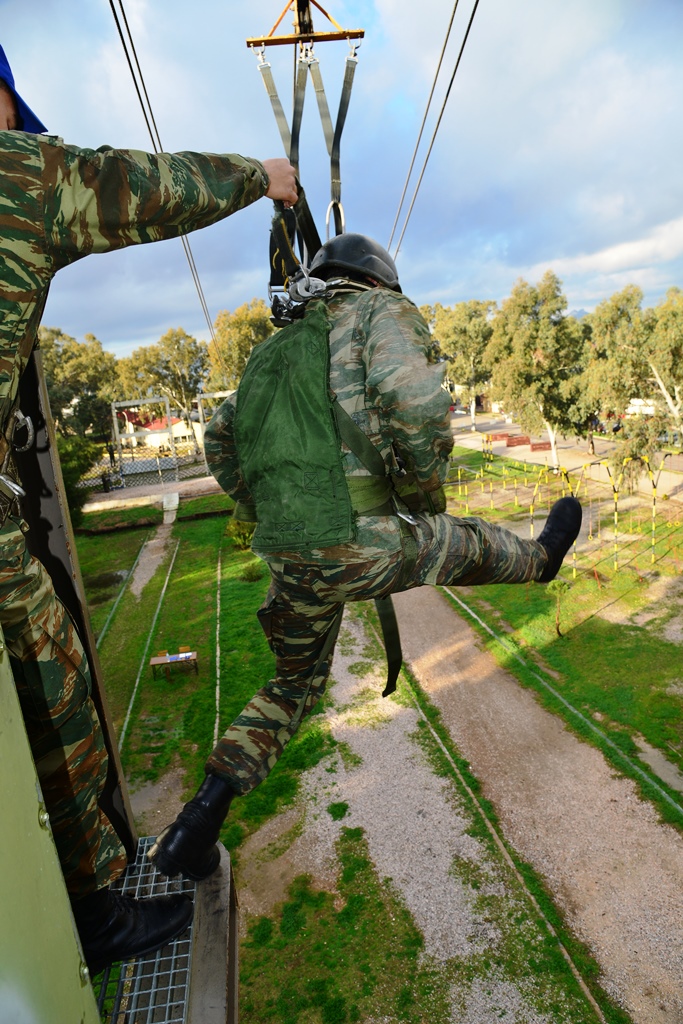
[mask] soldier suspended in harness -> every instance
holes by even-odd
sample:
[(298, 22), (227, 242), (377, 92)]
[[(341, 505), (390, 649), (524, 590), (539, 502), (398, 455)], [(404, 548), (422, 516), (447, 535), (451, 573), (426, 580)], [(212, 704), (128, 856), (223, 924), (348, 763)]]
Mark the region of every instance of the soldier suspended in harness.
[(259, 616), (275, 656), (275, 676), (259, 690), (220, 739), (205, 764), (206, 776), (196, 795), (161, 834), (149, 855), (162, 873), (200, 879), (212, 873), (220, 862), (216, 840), (234, 795), (246, 794), (267, 776), (300, 722), (324, 693), (345, 602), (372, 599), (385, 602), (392, 593), (422, 585), (545, 582), (555, 576), (581, 525), (581, 507), (574, 497), (556, 503), (538, 540), (526, 540), (477, 518), (460, 519), (445, 513), (444, 487), (452, 444), (448, 394), (443, 387), (445, 365), (418, 309), (401, 292), (394, 262), (382, 246), (361, 234), (342, 234), (325, 243), (313, 258), (304, 288), (310, 297), (303, 317), (254, 348), (238, 391), (219, 408), (204, 437), (207, 462), (220, 485), (237, 501), (236, 514), (257, 523), (251, 547), (269, 566), (272, 584)]

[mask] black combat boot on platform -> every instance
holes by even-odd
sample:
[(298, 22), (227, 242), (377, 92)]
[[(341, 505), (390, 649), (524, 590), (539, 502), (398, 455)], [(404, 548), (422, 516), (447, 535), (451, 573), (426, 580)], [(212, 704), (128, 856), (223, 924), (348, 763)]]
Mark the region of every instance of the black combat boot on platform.
[(187, 895), (178, 893), (138, 899), (112, 891), (107, 887), (79, 899), (72, 899), (72, 908), (87, 965), (92, 977), (115, 962), (153, 952), (181, 934), (190, 924), (193, 914), (193, 903)]
[(544, 529), (538, 538), (538, 542), (546, 549), (548, 556), (548, 562), (538, 582), (549, 582), (554, 579), (558, 572), (565, 556), (579, 534), (582, 520), (582, 510), (579, 502), (576, 498), (567, 496), (558, 500), (550, 510)]
[(235, 792), (226, 781), (209, 773), (195, 795), (184, 807), (174, 822), (163, 830), (147, 855), (160, 873), (170, 878), (180, 874), (194, 881), (200, 881), (213, 873), (219, 865), (220, 853), (216, 845), (221, 827), (227, 815), (230, 804)]

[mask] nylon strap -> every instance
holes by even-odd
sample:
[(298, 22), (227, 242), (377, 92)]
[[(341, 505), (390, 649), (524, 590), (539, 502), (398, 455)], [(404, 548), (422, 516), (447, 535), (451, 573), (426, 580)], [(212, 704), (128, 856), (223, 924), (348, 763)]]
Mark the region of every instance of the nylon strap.
[(298, 200), (295, 207), (287, 211), (280, 200), (274, 201), (274, 211), (271, 223), (270, 249), (271, 287), (283, 287), (286, 281), (297, 273), (301, 265), (294, 248), (294, 241), (297, 231), (307, 253), (312, 256), (319, 250), (322, 244), (306, 199), (305, 191), (297, 179)]
[(298, 175), (299, 149), (299, 142), (308, 72), (308, 62), (300, 57), (297, 62), (297, 70), (291, 133), (291, 143), (288, 156)]
[(328, 154), (331, 157), (334, 136), (334, 128), (332, 123), (318, 60), (314, 58), (310, 60), (309, 68), (315, 91)]
[(372, 515), (393, 515), (394, 511), (390, 501), (393, 491), (392, 483), (389, 478), (385, 476), (347, 476), (346, 481), (353, 509), (356, 514), (365, 516)]
[(353, 452), (371, 474), (378, 476), (386, 476), (386, 466), (380, 453), (341, 405), (334, 394), (333, 399), (333, 410), (340, 436), (349, 449)]
[(271, 223), (270, 244), (270, 287), (284, 287), (287, 280), (296, 274), (300, 266), (300, 262), (294, 250), (294, 240), (296, 233), (296, 218), (292, 210), (285, 210), (283, 203), (278, 200), (274, 202), (274, 211)]
[(335, 128), (331, 157), (331, 198), (333, 202), (341, 202), (340, 154), (341, 138), (348, 110), (355, 71), (357, 64), (357, 58), (348, 55), (346, 61), (344, 78)]
[(261, 73), (264, 84), (269, 97), (286, 154), (291, 153), (292, 143), (291, 134), (277, 90), (272, 73), (271, 65), (267, 62), (263, 62), (258, 64), (258, 68)]
[(299, 197), (295, 206), (293, 209), (296, 219), (298, 230), (308, 253), (311, 258), (316, 254), (321, 247), (322, 243), (309, 207), (303, 187), (297, 182)]
[(396, 682), (402, 666), (403, 659), (398, 625), (391, 594), (385, 597), (375, 599), (375, 606), (378, 614), (387, 660), (387, 681), (381, 696), (386, 697), (396, 690)]

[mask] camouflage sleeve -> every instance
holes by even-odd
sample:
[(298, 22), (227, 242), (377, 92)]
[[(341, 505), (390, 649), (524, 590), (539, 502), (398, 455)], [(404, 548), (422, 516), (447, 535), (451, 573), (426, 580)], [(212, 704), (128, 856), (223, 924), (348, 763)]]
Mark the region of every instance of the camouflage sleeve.
[(412, 302), (400, 294), (381, 289), (375, 292), (364, 351), (367, 395), (379, 408), (382, 421), (408, 465), (415, 473), (420, 484), (427, 490), (436, 489), (445, 480), (448, 469), (448, 457), (453, 445), (449, 414), (450, 398), (443, 386), (446, 365), (434, 362), (437, 349), (424, 320)]
[(268, 177), (260, 162), (234, 154), (222, 155), (184, 153), (155, 155), (137, 151), (102, 148), (95, 151), (68, 146), (56, 139), (41, 139), (44, 166), (43, 177), (45, 189), (44, 228), (46, 243), (57, 269), (87, 254), (110, 251), (130, 245), (172, 238), (219, 221), (263, 196), (268, 188)]
[(252, 503), (251, 496), (245, 485), (241, 475), (235, 442), (234, 427), (236, 392), (221, 404), (206, 428), (204, 439), (205, 458), (210, 471), (224, 491), (237, 501)]

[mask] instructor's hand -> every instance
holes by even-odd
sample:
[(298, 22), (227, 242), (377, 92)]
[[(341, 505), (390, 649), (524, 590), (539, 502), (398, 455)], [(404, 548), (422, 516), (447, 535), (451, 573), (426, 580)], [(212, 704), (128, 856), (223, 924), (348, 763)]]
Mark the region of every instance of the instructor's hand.
[(298, 196), (295, 182), (296, 173), (294, 168), (286, 158), (276, 158), (262, 161), (270, 182), (266, 196), (275, 200), (282, 200), (286, 207), (293, 206), (297, 201)]

